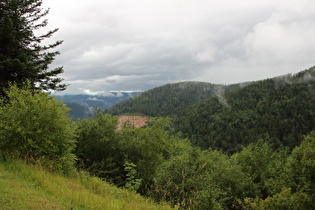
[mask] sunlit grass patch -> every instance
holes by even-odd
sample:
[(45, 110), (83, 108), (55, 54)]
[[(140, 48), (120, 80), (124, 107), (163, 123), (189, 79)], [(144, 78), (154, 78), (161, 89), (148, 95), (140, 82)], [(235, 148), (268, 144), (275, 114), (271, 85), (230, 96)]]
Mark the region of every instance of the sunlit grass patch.
[(169, 207), (156, 204), (146, 199), (135, 193), (120, 189), (107, 183), (103, 182), (97, 178), (91, 177), (84, 172), (73, 174), (72, 177), (66, 177), (50, 173), (43, 171), (40, 167), (27, 165), (21, 161), (13, 160), (4, 162), (0, 162), (0, 203), (1, 209), (170, 209)]

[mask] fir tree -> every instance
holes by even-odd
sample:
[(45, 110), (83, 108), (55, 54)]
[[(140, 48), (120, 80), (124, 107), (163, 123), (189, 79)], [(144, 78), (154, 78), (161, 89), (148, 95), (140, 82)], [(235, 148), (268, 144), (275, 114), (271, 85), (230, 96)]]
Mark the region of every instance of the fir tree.
[(39, 36), (35, 35), (35, 31), (44, 27), (47, 25), (47, 19), (42, 20), (42, 18), (48, 14), (49, 10), (41, 8), (42, 0), (0, 0), (0, 95), (4, 94), (3, 90), (7, 88), (10, 82), (22, 86), (26, 81), (30, 82), (33, 87), (40, 90), (65, 90), (66, 85), (61, 83), (63, 79), (58, 77), (57, 75), (63, 72), (63, 67), (58, 67), (52, 70), (49, 70), (49, 66), (60, 52), (54, 51), (51, 50), (62, 43), (62, 41), (57, 41), (49, 45), (41, 45), (41, 42), (45, 39), (51, 37), (58, 29), (51, 30)]

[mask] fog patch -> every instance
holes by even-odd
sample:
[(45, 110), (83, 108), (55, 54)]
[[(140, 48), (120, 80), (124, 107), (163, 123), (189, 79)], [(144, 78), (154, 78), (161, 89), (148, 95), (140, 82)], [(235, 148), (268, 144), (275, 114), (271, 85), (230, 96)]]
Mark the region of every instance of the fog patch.
[(214, 93), (217, 97), (220, 103), (225, 107), (230, 108), (230, 104), (229, 106), (227, 99), (225, 97), (225, 90), (223, 85), (216, 85), (214, 88)]

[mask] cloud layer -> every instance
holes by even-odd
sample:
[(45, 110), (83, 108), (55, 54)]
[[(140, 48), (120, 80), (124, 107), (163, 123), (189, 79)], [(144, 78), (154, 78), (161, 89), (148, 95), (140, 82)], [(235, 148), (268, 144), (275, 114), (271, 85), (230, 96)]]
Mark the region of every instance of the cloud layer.
[(64, 44), (59, 49), (61, 53), (53, 65), (64, 66), (65, 72), (63, 76), (70, 85), (67, 92), (78, 93), (87, 90), (94, 92), (98, 91), (142, 89), (146, 90), (166, 83), (193, 80), (227, 84), (262, 79), (279, 75), (300, 71), (315, 65), (315, 43), (313, 39), (315, 32), (315, 1), (311, 0), (259, 0), (255, 1), (247, 0), (234, 1), (230, 0), (135, 0), (131, 1), (113, 0), (69, 0), (65, 1), (57, 0), (46, 0), (43, 7), (50, 7), (49, 24), (52, 28), (57, 27), (61, 30), (53, 38), (64, 40)]

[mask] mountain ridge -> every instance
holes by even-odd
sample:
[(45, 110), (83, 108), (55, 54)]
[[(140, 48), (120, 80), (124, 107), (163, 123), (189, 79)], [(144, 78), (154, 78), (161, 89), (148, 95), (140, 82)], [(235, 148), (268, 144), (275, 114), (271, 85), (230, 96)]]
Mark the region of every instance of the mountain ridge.
[(191, 81), (185, 81), (187, 82), (172, 83), (164, 85), (151, 89), (140, 94), (135, 97), (130, 98), (120, 103), (113, 106), (105, 111), (105, 113), (116, 115), (127, 113), (138, 113), (155, 117), (167, 116), (171, 116), (177, 113), (188, 106), (199, 102), (207, 99), (216, 95), (221, 96), (222, 92), (229, 91), (235, 88), (239, 88), (235, 85), (230, 85), (228, 86), (220, 84), (214, 84), (205, 82)]
[(222, 150), (231, 153), (240, 151), (242, 147), (251, 143), (259, 139), (268, 139), (276, 148), (282, 145), (292, 149), (302, 141), (303, 137), (315, 128), (315, 66), (309, 69), (293, 75), (286, 75), (274, 78), (254, 82), (240, 89), (228, 92), (224, 95), (225, 103), (222, 103), (218, 97), (214, 97), (198, 104), (193, 105), (184, 110), (174, 118), (175, 131), (182, 133), (192, 141), (196, 145), (202, 148), (212, 148)]
[(196, 82), (189, 82), (169, 84), (152, 89), (118, 104), (104, 111), (113, 115), (121, 115), (125, 113), (136, 113), (156, 117), (171, 117), (173, 120), (175, 132), (190, 139), (193, 144), (205, 149), (211, 148), (224, 151), (231, 154), (240, 151), (242, 147), (254, 142), (258, 139), (268, 139), (273, 145), (275, 149), (281, 145), (285, 146), (292, 149), (302, 141), (304, 135), (315, 129), (315, 67), (313, 67), (295, 74), (289, 74), (268, 79), (251, 82), (228, 85), (220, 85), (208, 83)]

